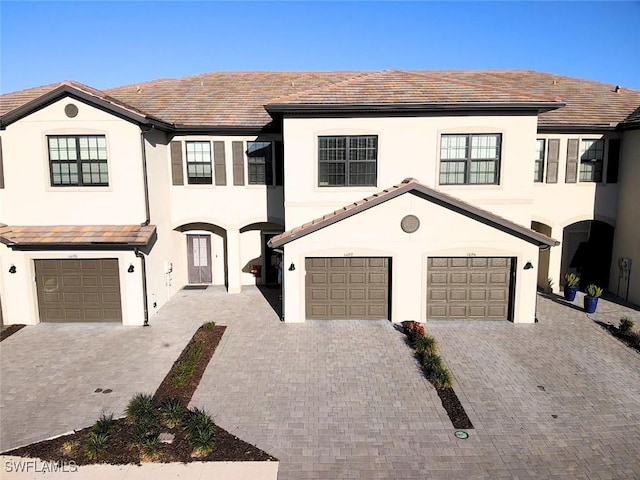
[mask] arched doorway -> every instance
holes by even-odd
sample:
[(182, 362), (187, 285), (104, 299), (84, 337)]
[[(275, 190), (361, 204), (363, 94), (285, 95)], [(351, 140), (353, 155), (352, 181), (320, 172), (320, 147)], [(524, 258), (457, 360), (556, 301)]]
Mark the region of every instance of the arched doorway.
[(191, 285), (204, 285), (208, 284), (221, 285), (228, 285), (227, 246), (227, 231), (220, 226), (204, 222), (193, 222), (179, 226), (175, 230), (184, 233), (186, 244), (186, 254), (184, 259), (186, 268), (186, 282)]
[(579, 273), (581, 277), (581, 290), (591, 283), (607, 289), (609, 283), (610, 265), (612, 253), (614, 227), (604, 222), (597, 220), (589, 220), (573, 223), (563, 229), (561, 274), (572, 273)]

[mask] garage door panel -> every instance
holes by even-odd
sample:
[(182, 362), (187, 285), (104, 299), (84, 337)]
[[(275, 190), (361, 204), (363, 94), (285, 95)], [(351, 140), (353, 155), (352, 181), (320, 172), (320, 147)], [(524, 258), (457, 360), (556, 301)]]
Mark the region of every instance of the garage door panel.
[(347, 298), (347, 290), (345, 289), (331, 289), (330, 292), (330, 300), (335, 301), (342, 300), (346, 300)]
[(470, 290), (469, 291), (469, 298), (467, 298), (471, 301), (483, 301), (487, 300), (488, 295), (487, 290), (472, 289)]
[(510, 288), (512, 259), (507, 257), (432, 257), (427, 260), (427, 307), (426, 311), (427, 319), (507, 319), (509, 314)]
[(119, 282), (118, 259), (46, 259), (44, 260), (35, 260), (36, 284), (41, 322), (93, 322), (122, 321), (121, 295)]
[(388, 318), (388, 258), (354, 257), (345, 258), (305, 258), (306, 278), (306, 317), (310, 319), (369, 319)]
[(472, 257), (470, 260), (470, 268), (486, 268), (489, 264), (488, 258), (476, 257)]
[(468, 284), (470, 276), (469, 277), (468, 273), (464, 272), (465, 273), (451, 273), (449, 276), (449, 284), (457, 284), (464, 285)]

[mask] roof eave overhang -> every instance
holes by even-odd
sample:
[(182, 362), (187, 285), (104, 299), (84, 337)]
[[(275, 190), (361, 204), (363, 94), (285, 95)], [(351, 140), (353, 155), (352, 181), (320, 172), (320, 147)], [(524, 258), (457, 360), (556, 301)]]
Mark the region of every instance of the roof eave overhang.
[(0, 119), (0, 131), (13, 123), (41, 109), (46, 107), (67, 96), (89, 104), (95, 107), (138, 125), (148, 125), (163, 130), (171, 130), (174, 126), (158, 118), (140, 113), (122, 106), (117, 105), (107, 100), (72, 87), (68, 85), (62, 85), (47, 93), (18, 107), (4, 115)]
[(294, 103), (277, 103), (265, 105), (265, 109), (270, 113), (297, 114), (320, 113), (370, 113), (411, 112), (417, 113), (424, 112), (484, 112), (489, 111), (494, 112), (529, 112), (542, 113), (557, 109), (567, 105), (562, 102), (460, 102), (458, 103), (381, 103), (359, 104), (316, 104)]
[(275, 125), (269, 124), (265, 125), (251, 126), (216, 125), (192, 125), (177, 124), (171, 129), (176, 134), (186, 135), (189, 134), (204, 134), (229, 135), (256, 135), (266, 133), (274, 133), (278, 131)]
[(635, 121), (631, 122), (626, 122), (619, 124), (619, 130), (623, 131), (636, 130), (640, 129), (640, 121)]
[(538, 133), (589, 133), (610, 132), (619, 130), (617, 123), (609, 123), (605, 124), (586, 124), (582, 125), (578, 124), (554, 124), (538, 125)]
[(148, 243), (137, 242), (135, 243), (113, 243), (91, 242), (87, 242), (83, 243), (10, 243), (6, 245), (14, 251), (38, 251), (61, 250), (99, 250), (133, 250), (146, 247)]

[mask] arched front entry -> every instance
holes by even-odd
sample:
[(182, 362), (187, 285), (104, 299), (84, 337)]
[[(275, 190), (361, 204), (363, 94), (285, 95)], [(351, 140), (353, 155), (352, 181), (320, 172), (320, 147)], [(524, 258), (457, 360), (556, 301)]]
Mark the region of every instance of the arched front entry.
[(284, 231), (284, 226), (278, 223), (272, 222), (257, 222), (245, 226), (240, 229), (240, 235), (243, 245), (247, 245), (246, 252), (244, 252), (242, 260), (242, 269), (243, 273), (254, 271), (255, 267), (260, 267), (259, 273), (256, 273), (256, 282), (263, 285), (274, 286), (278, 286), (278, 266), (282, 259), (281, 254), (268, 246), (268, 240)]
[(579, 273), (581, 277), (581, 289), (585, 289), (588, 284), (595, 284), (606, 289), (609, 283), (609, 278), (614, 232), (614, 227), (604, 222), (597, 220), (587, 220), (574, 223), (564, 228), (563, 232), (561, 270), (562, 274), (571, 273)]
[(191, 285), (206, 284), (228, 285), (227, 238), (227, 231), (218, 225), (202, 222), (194, 222), (178, 226), (175, 230), (181, 232), (185, 235), (186, 249), (184, 261), (186, 261), (186, 283)]

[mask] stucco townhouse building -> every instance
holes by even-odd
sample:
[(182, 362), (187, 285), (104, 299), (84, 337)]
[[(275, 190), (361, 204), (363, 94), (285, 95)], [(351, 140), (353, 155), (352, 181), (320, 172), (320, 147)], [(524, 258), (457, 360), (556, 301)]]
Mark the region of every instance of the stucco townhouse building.
[(596, 283), (629, 302), (640, 303), (640, 92), (613, 85), (531, 71), (383, 71), (365, 72), (225, 72), (147, 82), (103, 91), (71, 81), (0, 95), (0, 311), (3, 324), (51, 322), (120, 322), (125, 325), (143, 325), (184, 286), (224, 285), (230, 295), (249, 285), (282, 283), (283, 321), (300, 323), (308, 319), (387, 319), (397, 323), (405, 320), (492, 319), (522, 323), (535, 322), (536, 290), (560, 291), (563, 273), (579, 271), (585, 283)]

